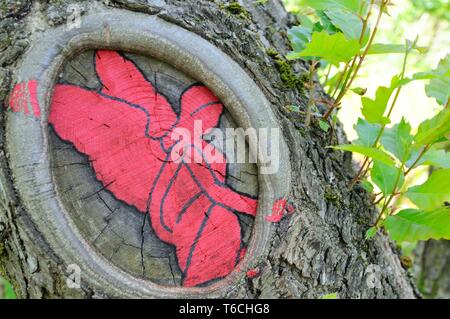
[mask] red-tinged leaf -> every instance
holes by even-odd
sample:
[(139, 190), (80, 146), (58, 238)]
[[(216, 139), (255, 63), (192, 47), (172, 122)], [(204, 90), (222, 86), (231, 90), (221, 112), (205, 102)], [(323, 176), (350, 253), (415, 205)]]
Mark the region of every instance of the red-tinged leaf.
[[(213, 148), (200, 137), (218, 124), (223, 107), (214, 95), (206, 87), (198, 85), (192, 86), (182, 95), (180, 117), (176, 126), (161, 125), (158, 129), (148, 129), (148, 125), (159, 121), (160, 114), (172, 109), (163, 96), (158, 94), (131, 61), (111, 51), (99, 51), (96, 60), (96, 68), (104, 87), (101, 93), (70, 85), (57, 85), (53, 97), (49, 121), (62, 139), (72, 142), (77, 150), (89, 156), (98, 179), (119, 199), (135, 207), (143, 213), (149, 213), (153, 229), (160, 239), (175, 246), (179, 266), (183, 273), (183, 286), (194, 286), (224, 277), (232, 271), (245, 252), (241, 236), (241, 227), (235, 212), (256, 216), (257, 200), (233, 190), (226, 183), (226, 163), (224, 155), (215, 148), (214, 153), (205, 151), (206, 147)], [(170, 134), (177, 128), (185, 128), (196, 139), (191, 143), (184, 143), (169, 140)], [(203, 125), (199, 135), (194, 134), (195, 120), (201, 120)], [(171, 148), (166, 146), (171, 146), (180, 156), (179, 160), (174, 160)], [(155, 95), (160, 102), (154, 102)]]

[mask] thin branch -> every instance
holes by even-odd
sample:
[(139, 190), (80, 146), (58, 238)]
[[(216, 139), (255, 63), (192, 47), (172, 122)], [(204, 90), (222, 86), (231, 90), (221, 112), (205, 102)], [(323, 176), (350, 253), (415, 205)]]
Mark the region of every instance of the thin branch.
[(346, 92), (351, 86), (357, 75), (361, 67), (374, 40), (378, 30), (379, 24), (380, 24), (384, 9), (387, 3), (388, 2), (383, 0), (381, 4), (379, 9), (379, 13), (375, 24), (374, 29), (364, 51), (362, 56), (360, 58), (357, 66), (352, 76), (347, 85), (346, 85), (338, 96), (337, 101), (338, 103), (342, 99)]
[(308, 127), (309, 126), (311, 122), (311, 118), (312, 106), (315, 104), (314, 99), (314, 72), (318, 61), (312, 61), (310, 65), (309, 72), (309, 99), (307, 108), (307, 112), (305, 121), (305, 125)]
[[(342, 99), (350, 87), (355, 78), (359, 71), (376, 34), (378, 26), (380, 22), (383, 11), (383, 9), (387, 2), (383, 0), (383, 1), (380, 7), (380, 13), (378, 17), (377, 22), (362, 56), (356, 54), (351, 63), (350, 68), (348, 68), (349, 64), (347, 63), (339, 83), (336, 87), (333, 93), (333, 99), (337, 91), (340, 87), (340, 91), (332, 107), (324, 114), (323, 118), (326, 120), (339, 105)], [(366, 18), (363, 23), (362, 31), (360, 35), (359, 43), (362, 47), (362, 45), (367, 27), (374, 3), (374, 0), (371, 0), (370, 8), (369, 9)], [(355, 66), (359, 56), (359, 62), (355, 69)], [(341, 87), (341, 81), (345, 78), (345, 79)]]
[(405, 176), (411, 172), (423, 157), (428, 150), (429, 150), (430, 146), (428, 143), (422, 150), (417, 158), (407, 171), (405, 172)]

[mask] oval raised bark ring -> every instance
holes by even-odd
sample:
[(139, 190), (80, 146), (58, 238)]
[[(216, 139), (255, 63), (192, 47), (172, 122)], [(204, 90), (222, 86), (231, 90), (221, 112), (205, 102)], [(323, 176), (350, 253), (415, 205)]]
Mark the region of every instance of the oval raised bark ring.
[[(268, 158), (250, 141), (250, 146), (258, 155), (258, 181), (259, 187), (258, 210), (245, 256), (227, 276), (205, 287), (170, 287), (136, 277), (121, 269), (100, 255), (86, 240), (71, 218), (66, 206), (61, 200), (53, 171), (48, 128), (52, 101), (59, 92), (54, 89), (65, 62), (77, 55), (89, 50), (118, 50), (138, 54), (164, 62), (205, 85), (219, 100), (241, 128), (279, 129), (277, 122), (270, 105), (258, 87), (239, 65), (210, 43), (193, 33), (153, 16), (115, 10), (83, 16), (80, 28), (60, 27), (46, 32), (35, 42), (27, 53), (19, 71), (16, 87), (10, 97), (11, 112), (7, 112), (6, 129), (6, 147), (16, 188), (23, 199), (23, 204), (36, 226), (44, 235), (51, 248), (68, 264), (72, 263), (80, 266), (85, 280), (100, 290), (105, 286), (114, 296), (127, 297), (180, 297), (223, 296), (229, 293), (245, 276), (246, 271), (255, 266), (268, 247), (273, 224), (268, 216), (274, 213), (282, 214), (290, 186), (290, 165), (288, 149), (281, 133), (277, 149), (273, 147), (271, 151), (276, 153), (279, 163), (276, 172), (262, 173)], [(125, 101), (110, 92), (91, 92), (99, 98), (104, 98), (117, 107)], [(123, 67), (131, 67), (131, 59), (123, 57)], [(73, 133), (54, 125), (56, 129), (69, 135)], [(118, 56), (104, 53), (107, 59), (114, 59)], [(97, 72), (101, 72), (101, 66), (97, 66)], [(128, 102), (131, 107), (140, 107)], [(205, 103), (212, 106), (218, 103)]]

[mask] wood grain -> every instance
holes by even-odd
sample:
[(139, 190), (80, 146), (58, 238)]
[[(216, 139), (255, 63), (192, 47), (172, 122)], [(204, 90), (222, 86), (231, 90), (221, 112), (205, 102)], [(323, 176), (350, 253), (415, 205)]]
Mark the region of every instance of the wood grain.
[[(159, 284), (176, 286), (181, 284), (182, 273), (178, 265), (174, 247), (161, 241), (150, 226), (148, 216), (139, 212), (136, 208), (116, 199), (97, 178), (87, 156), (77, 151), (73, 145), (59, 138), (54, 129), (50, 126), (50, 138), (53, 171), (61, 199), (74, 222), (87, 241), (105, 257), (118, 267), (137, 277), (148, 279)], [(125, 52), (126, 57), (134, 62), (158, 91), (163, 93), (176, 112), (180, 110), (180, 94), (195, 81), (166, 64), (153, 59)], [(94, 51), (87, 51), (67, 62), (60, 76), (59, 83), (67, 83), (99, 91), (102, 85), (99, 81), (94, 68)], [(228, 168), (227, 184), (238, 192), (256, 196), (258, 187), (256, 165), (248, 163), (243, 164), (229, 163)], [(244, 244), (248, 243), (253, 225), (253, 218), (243, 215), (239, 215)], [(223, 131), (228, 127), (236, 127), (234, 120), (226, 110), (221, 118), (219, 128)]]

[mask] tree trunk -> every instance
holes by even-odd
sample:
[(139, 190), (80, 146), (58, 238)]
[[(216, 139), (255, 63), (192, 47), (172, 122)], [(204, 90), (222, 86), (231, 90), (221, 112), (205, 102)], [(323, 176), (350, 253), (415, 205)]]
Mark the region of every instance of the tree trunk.
[(450, 245), (449, 241), (443, 240), (430, 240), (425, 242), (420, 242), (414, 253), (414, 257), (415, 261), (414, 266), (414, 274), (417, 279), (418, 288), (425, 298), (440, 299), (446, 299), (450, 298), (450, 271), (448, 265), (450, 261), (450, 256), (449, 251)]
[[(260, 1), (246, 0), (237, 2), (197, 0), (121, 0), (97, 2), (80, 2), (65, 0), (46, 3), (38, 1), (0, 1), (0, 32), (0, 103), (6, 105), (7, 98), (17, 80), (19, 68), (30, 45), (42, 32), (66, 23), (76, 11), (85, 14), (99, 10), (116, 10), (137, 12), (157, 17), (194, 33), (213, 44), (230, 57), (251, 77), (270, 103), (289, 149), (291, 170), (291, 184), (288, 200), (295, 210), (293, 214), (286, 214), (270, 233), (269, 243), (245, 278), (239, 277), (230, 288), (212, 296), (243, 298), (318, 298), (329, 293), (337, 293), (340, 298), (413, 298), (420, 297), (410, 275), (401, 265), (398, 249), (384, 234), (377, 234), (374, 239), (364, 240), (365, 232), (375, 220), (377, 213), (371, 204), (367, 193), (359, 186), (350, 191), (347, 186), (355, 174), (350, 154), (334, 151), (326, 147), (331, 144), (345, 143), (345, 137), (340, 126), (326, 133), (319, 128), (318, 119), (327, 107), (319, 101), (327, 98), (317, 83), (314, 95), (318, 110), (314, 115), (311, 125), (306, 128), (304, 115), (309, 97), (307, 86), (309, 65), (301, 61), (293, 63), (286, 61), (284, 56), (290, 49), (286, 31), (295, 18), (287, 14), (279, 0)], [(67, 285), (67, 279), (73, 272), (70, 258), (49, 246), (47, 238), (25, 208), (11, 167), (16, 165), (9, 159), (2, 120), (1, 157), (2, 209), (0, 213), (0, 272), (10, 280), (20, 298), (58, 298), (127, 297), (112, 286), (92, 286), (88, 277), (96, 275), (90, 273), (82, 274), (80, 290)], [(144, 273), (145, 269), (170, 269), (169, 274), (157, 273), (163, 284), (166, 275), (175, 280), (177, 275), (169, 256), (167, 265), (151, 267), (156, 259), (149, 259), (148, 264), (138, 257), (138, 264), (142, 262), (142, 275), (138, 266), (134, 271), (131, 263), (122, 267), (119, 263), (129, 258), (127, 254), (113, 262), (120, 268), (126, 268), (130, 274), (146, 279), (152, 278), (152, 273)], [(110, 193), (92, 205), (100, 205), (100, 201), (110, 209), (115, 200)], [(65, 148), (65, 143), (50, 134), (52, 147)], [(78, 154), (72, 153), (55, 159), (63, 162), (69, 157), (72, 162)], [(130, 216), (142, 224), (139, 213), (132, 212)], [(90, 221), (76, 225), (83, 229), (91, 227)], [(79, 174), (72, 170), (72, 182)], [(251, 223), (250, 219), (243, 218), (240, 223)], [(87, 159), (79, 156), (80, 162)]]

